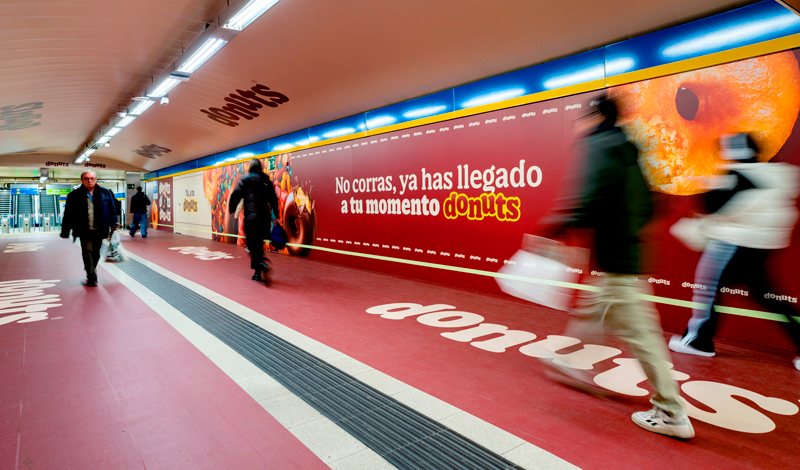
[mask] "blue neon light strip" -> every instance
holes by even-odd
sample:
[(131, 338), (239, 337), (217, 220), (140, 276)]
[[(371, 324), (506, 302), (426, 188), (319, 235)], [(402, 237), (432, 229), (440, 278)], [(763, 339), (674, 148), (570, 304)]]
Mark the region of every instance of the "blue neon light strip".
[(304, 147), (335, 138), (365, 136), (366, 132), (429, 117), (446, 115), (457, 111), (500, 102), (514, 98), (604, 79), (622, 74), (673, 63), (800, 33), (800, 17), (773, 0), (766, 0), (752, 5), (587, 52), (494, 77), (299, 131), (225, 152), (146, 174), (145, 180), (220, 164), (245, 157), (248, 152), (257, 155), (299, 147)]

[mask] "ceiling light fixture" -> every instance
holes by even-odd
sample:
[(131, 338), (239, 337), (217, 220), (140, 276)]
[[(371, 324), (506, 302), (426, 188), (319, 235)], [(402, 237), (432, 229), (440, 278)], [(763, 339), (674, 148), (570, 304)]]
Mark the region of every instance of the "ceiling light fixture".
[(106, 135), (97, 140), (97, 143), (101, 144), (105, 144), (106, 143), (111, 139), (111, 137)]
[(136, 116), (128, 116), (120, 120), (116, 125), (117, 127), (122, 128), (126, 127), (128, 125), (135, 120)]
[[(164, 96), (182, 81), (175, 79), (171, 78), (167, 78), (162, 82), (151, 92), (147, 94), (148, 97), (155, 98), (159, 98)], [(138, 114), (133, 111), (130, 112), (133, 114)]]
[(103, 136), (111, 137), (115, 136), (118, 133), (123, 129), (120, 127), (113, 127)]
[(145, 101), (139, 101), (129, 112), (130, 115), (141, 115), (145, 111), (156, 102), (152, 100), (147, 100)]
[(237, 30), (241, 31), (249, 25), (269, 9), (276, 4), (280, 0), (250, 0), (244, 7), (226, 22), (223, 28)]
[(213, 37), (206, 40), (206, 42), (177, 69), (178, 72), (193, 73), (225, 45), (227, 41)]

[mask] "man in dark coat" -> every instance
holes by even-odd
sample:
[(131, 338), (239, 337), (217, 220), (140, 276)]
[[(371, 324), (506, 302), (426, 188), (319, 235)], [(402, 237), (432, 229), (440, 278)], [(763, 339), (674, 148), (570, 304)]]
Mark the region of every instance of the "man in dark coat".
[(137, 229), (141, 226), (142, 239), (147, 237), (147, 206), (151, 205), (151, 201), (149, 199), (142, 191), (142, 187), (138, 185), (136, 194), (132, 195), (130, 206), (130, 212), (132, 213), (133, 217), (132, 223), (130, 227), (130, 235), (131, 237), (135, 236)]
[(115, 198), (114, 194), (109, 190), (96, 185), (96, 174), (91, 171), (86, 171), (81, 174), (82, 186), (74, 190), (67, 196), (62, 223), (61, 238), (68, 239), (71, 230), (74, 238), (80, 238), (84, 266), (87, 276), (87, 286), (93, 287), (97, 285), (96, 266), (100, 257), (99, 253), (102, 242), (109, 234), (115, 230), (117, 222)]
[(266, 274), (270, 269), (264, 261), (264, 240), (270, 236), (272, 221), (278, 219), (278, 202), (274, 186), (268, 175), (263, 172), (260, 160), (254, 159), (250, 162), (249, 173), (240, 180), (237, 186), (231, 194), (228, 205), (229, 212), (233, 215), (240, 200), (244, 200), (244, 227), (246, 239), (246, 243), (251, 255), (251, 267), (255, 272), (251, 279), (260, 281), (269, 279), (262, 279), (261, 274)]
[[(616, 124), (618, 112), (615, 101), (605, 98), (600, 100), (597, 113), (590, 116), (598, 124), (582, 142), (587, 154), (584, 187), (581, 195), (544, 223), (546, 235), (557, 236), (569, 227), (594, 230), (594, 247), (598, 267), (604, 272), (595, 291), (581, 291), (575, 310), (577, 318), (571, 322), (565, 334), (587, 340), (599, 324), (609, 328), (627, 342), (656, 392), (651, 399), (653, 410), (633, 413), (632, 420), (645, 430), (685, 439), (694, 437), (694, 430), (680, 402), (677, 384), (667, 364), (669, 356), (657, 312), (651, 302), (643, 299), (653, 294), (651, 286), (639, 276), (644, 274), (640, 233), (651, 217), (653, 210), (652, 198), (638, 162), (638, 151)], [(595, 392), (600, 392), (591, 374), (564, 359), (547, 364), (568, 384)]]

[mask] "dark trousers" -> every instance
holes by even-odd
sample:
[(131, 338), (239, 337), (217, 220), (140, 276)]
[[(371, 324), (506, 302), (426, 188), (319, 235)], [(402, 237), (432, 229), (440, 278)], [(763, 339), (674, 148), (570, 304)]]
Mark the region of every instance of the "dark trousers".
[(249, 250), (251, 257), (251, 269), (257, 270), (257, 271), (261, 269), (261, 265), (264, 261), (264, 239), (265, 237), (263, 231), (257, 228), (252, 228), (245, 226), (246, 244)]
[[(796, 346), (800, 351), (800, 321), (795, 317), (799, 314), (788, 302), (771, 298), (778, 293), (770, 281), (767, 268), (767, 257), (775, 251), (739, 247), (724, 270), (719, 281), (719, 286), (731, 286), (742, 285), (748, 289), (749, 297), (763, 307), (766, 311), (782, 315), (786, 321), (782, 323), (793, 340)], [(713, 351), (712, 337), (716, 330), (720, 314), (710, 307), (708, 319), (700, 324), (696, 339), (690, 344), (702, 350)], [(715, 293), (719, 292), (718, 286)]]
[(100, 249), (102, 245), (102, 240), (105, 238), (99, 230), (89, 231), (85, 236), (80, 237), (80, 241), (84, 266), (87, 275), (87, 279), (93, 281), (97, 281), (96, 266), (100, 257)]

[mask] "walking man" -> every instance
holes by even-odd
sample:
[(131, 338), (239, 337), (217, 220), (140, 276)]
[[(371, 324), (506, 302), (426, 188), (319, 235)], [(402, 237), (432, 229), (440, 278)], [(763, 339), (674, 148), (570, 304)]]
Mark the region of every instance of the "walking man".
[[(598, 105), (598, 111), (588, 118), (594, 120), (591, 134), (582, 140), (587, 153), (584, 187), (579, 199), (545, 223), (545, 234), (556, 237), (569, 227), (593, 229), (594, 233), (594, 249), (599, 268), (606, 273), (599, 281), (600, 292), (583, 292), (574, 311), (577, 315), (568, 328), (568, 334), (586, 340), (591, 332), (607, 327), (627, 342), (656, 393), (651, 399), (652, 410), (633, 413), (632, 421), (648, 431), (685, 439), (694, 437), (694, 430), (679, 400), (678, 387), (668, 368), (669, 353), (660, 325), (658, 313), (651, 302), (642, 299), (642, 295), (652, 295), (652, 287), (638, 276), (643, 274), (641, 231), (652, 215), (653, 206), (650, 192), (638, 163), (638, 151), (616, 124), (618, 113), (615, 101), (603, 98)], [(600, 391), (590, 373), (554, 362), (548, 363), (558, 380), (584, 390)]]
[(87, 276), (87, 286), (92, 287), (97, 285), (96, 266), (100, 257), (99, 253), (102, 242), (116, 228), (117, 220), (115, 209), (115, 198), (113, 193), (109, 190), (96, 185), (97, 177), (93, 171), (86, 171), (81, 174), (82, 185), (67, 196), (62, 224), (61, 238), (68, 239), (71, 230), (74, 238), (80, 238), (84, 266)]
[(130, 210), (133, 216), (132, 223), (130, 227), (130, 236), (134, 237), (137, 230), (141, 225), (142, 238), (147, 238), (147, 206), (151, 205), (151, 202), (147, 196), (142, 191), (141, 185), (136, 187), (137, 192), (131, 197)]
[[(270, 236), (272, 221), (278, 219), (278, 202), (274, 186), (268, 175), (263, 172), (260, 160), (254, 158), (250, 164), (248, 174), (241, 179), (229, 198), (228, 209), (231, 214), (235, 212), (239, 202), (243, 199), (244, 226), (246, 241), (251, 257), (251, 268), (255, 271), (252, 277), (253, 280), (262, 281), (270, 281), (267, 277), (270, 267), (265, 263), (264, 252), (264, 240)], [(265, 278), (261, 279), (263, 273)]]

